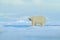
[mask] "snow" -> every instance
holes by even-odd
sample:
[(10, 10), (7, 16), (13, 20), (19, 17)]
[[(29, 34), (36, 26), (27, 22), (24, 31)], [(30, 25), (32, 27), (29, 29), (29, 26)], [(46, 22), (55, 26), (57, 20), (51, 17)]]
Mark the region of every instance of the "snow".
[(45, 26), (43, 27), (39, 26), (31, 27), (33, 26), (27, 27), (22, 27), (24, 28), (18, 27), (20, 28), (14, 27), (4, 27), (0, 26), (0, 40), (47, 40), (51, 39), (55, 40), (58, 39), (56, 40), (60, 39), (60, 26)]

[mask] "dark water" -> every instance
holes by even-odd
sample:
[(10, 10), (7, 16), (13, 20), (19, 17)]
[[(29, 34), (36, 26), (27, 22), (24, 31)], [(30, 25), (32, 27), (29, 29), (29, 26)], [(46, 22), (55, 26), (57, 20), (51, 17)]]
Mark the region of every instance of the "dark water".
[[(31, 25), (4, 25), (4, 27), (31, 27)], [(45, 25), (45, 27), (52, 26), (60, 26), (60, 25)], [(41, 28), (41, 25), (37, 25), (35, 26), (40, 26)]]
[(13, 27), (20, 28), (24, 28), (31, 27), (31, 25), (4, 25), (4, 27)]

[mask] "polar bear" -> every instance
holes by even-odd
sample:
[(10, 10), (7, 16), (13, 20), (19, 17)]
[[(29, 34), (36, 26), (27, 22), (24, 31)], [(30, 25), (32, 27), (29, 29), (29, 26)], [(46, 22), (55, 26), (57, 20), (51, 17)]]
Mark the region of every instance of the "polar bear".
[(32, 21), (32, 26), (36, 26), (37, 22), (38, 23), (42, 26), (45, 26), (46, 20), (46, 18), (42, 16), (33, 16), (28, 19), (31, 21)]

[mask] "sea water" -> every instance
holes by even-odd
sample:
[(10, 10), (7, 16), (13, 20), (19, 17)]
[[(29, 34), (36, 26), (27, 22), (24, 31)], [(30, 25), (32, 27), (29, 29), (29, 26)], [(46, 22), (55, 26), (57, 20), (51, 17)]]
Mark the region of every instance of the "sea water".
[(0, 26), (0, 40), (60, 40), (60, 26), (45, 26), (43, 27), (39, 26), (31, 27), (33, 26), (21, 25), (10, 25), (8, 26)]

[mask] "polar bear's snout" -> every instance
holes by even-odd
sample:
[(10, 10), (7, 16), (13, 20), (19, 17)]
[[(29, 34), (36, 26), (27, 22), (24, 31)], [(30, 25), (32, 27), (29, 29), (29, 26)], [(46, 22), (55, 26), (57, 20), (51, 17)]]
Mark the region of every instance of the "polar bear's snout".
[(31, 18), (27, 18), (31, 21), (33, 20)]

